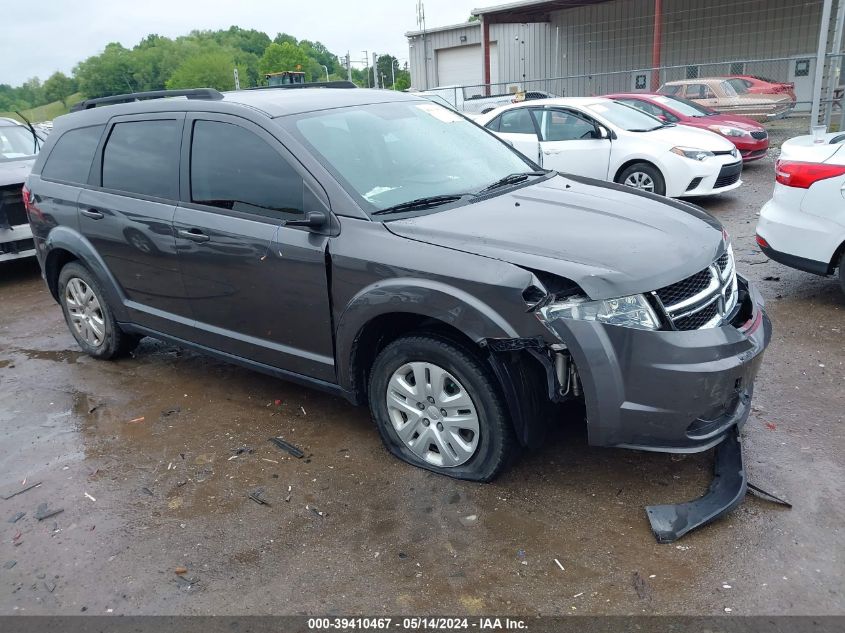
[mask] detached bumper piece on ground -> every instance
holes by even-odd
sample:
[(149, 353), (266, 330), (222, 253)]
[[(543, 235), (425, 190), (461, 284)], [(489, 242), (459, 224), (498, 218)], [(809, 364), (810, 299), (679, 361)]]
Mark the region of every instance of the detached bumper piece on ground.
[(653, 532), (659, 543), (672, 543), (690, 531), (726, 514), (739, 505), (746, 493), (748, 485), (738, 433), (735, 429), (717, 446), (715, 458), (714, 476), (707, 493), (698, 499), (677, 504), (647, 506), (646, 510)]

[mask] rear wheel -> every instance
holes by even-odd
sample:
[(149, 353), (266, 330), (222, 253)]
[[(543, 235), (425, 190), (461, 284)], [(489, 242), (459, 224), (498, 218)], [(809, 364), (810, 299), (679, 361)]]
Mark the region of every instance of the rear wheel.
[(58, 281), (59, 297), (65, 319), (70, 331), (83, 351), (93, 357), (100, 359), (110, 359), (126, 354), (137, 346), (140, 337), (124, 333), (117, 325), (97, 281), (87, 268), (73, 261), (62, 268)]
[(617, 178), (616, 182), (637, 189), (664, 196), (666, 191), (664, 178), (657, 168), (647, 163), (642, 162), (631, 165), (621, 172)]
[(844, 251), (840, 259), (839, 266), (839, 279), (843, 292), (845, 292), (845, 253)]
[(478, 481), (489, 481), (504, 467), (514, 447), (513, 433), (498, 389), (482, 362), (466, 350), (443, 338), (425, 335), (401, 338), (388, 345), (377, 357), (372, 368), (369, 386), (370, 407), (384, 443), (390, 452), (406, 462), (455, 478)]

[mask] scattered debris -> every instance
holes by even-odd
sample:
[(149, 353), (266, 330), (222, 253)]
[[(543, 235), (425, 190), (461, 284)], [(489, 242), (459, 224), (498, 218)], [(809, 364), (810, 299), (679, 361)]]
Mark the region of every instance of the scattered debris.
[(135, 423), (139, 423), (144, 422), (145, 418), (146, 417), (142, 416), (128, 421), (127, 423), (131, 424)]
[(41, 503), (37, 508), (34, 516), (39, 522), (63, 512), (63, 508), (49, 508), (47, 503)]
[(56, 584), (50, 581), (46, 581), (42, 584), (48, 592), (53, 593), (56, 587)]
[(26, 512), (18, 512), (9, 519), (8, 518), (8, 523), (14, 524), (15, 523), (25, 516)]
[(234, 452), (236, 456), (239, 455), (246, 453), (248, 454), (252, 454), (256, 451), (251, 447), (246, 446), (242, 446), (232, 450), (234, 451), (231, 452)]
[(17, 564), (17, 560), (9, 560), (3, 565), (4, 569), (8, 570), (13, 568)]
[(303, 414), (303, 415), (307, 415), (306, 410), (301, 406), (300, 408)]
[(141, 490), (141, 492), (149, 496), (154, 496), (154, 494), (150, 488), (146, 487), (142, 487)]
[(724, 589), (732, 589), (732, 586), (726, 583), (722, 585), (723, 590)]
[(236, 455), (231, 455), (233, 456), (229, 457), (227, 461), (231, 461), (237, 459), (238, 457), (237, 453)]
[(289, 502), (291, 499), (292, 486), (290, 485), (288, 485), (288, 493), (284, 500), (285, 502)]
[(459, 522), (463, 525), (468, 527), (476, 524), (478, 518), (476, 514), (471, 515), (459, 516)]
[(37, 487), (41, 486), (42, 482), (37, 482), (27, 485), (25, 484), (26, 480), (24, 480), (23, 487), (12, 493), (3, 496), (3, 500), (8, 500), (16, 496), (24, 493), (28, 491)]
[(269, 502), (266, 501), (263, 497), (265, 490), (264, 488), (258, 488), (248, 494), (248, 498), (254, 501), (260, 505), (270, 506)]
[(182, 566), (178, 566), (174, 569), (174, 573), (178, 575), (183, 575), (187, 573), (188, 571), (187, 567)]
[(519, 549), (517, 552), (517, 557), (520, 559), (524, 559), (526, 554), (524, 549)]
[(408, 558), (408, 556), (407, 554), (403, 552), (399, 552), (398, 555), (399, 558), (404, 560)]
[(286, 451), (293, 456), (297, 458), (302, 458), (305, 453), (295, 446), (278, 437), (272, 437), (268, 439), (279, 448)]
[(577, 598), (585, 594), (583, 593), (585, 592), (581, 592), (574, 595), (573, 598)]
[(84, 496), (91, 500), (92, 502), (96, 502), (96, 498), (93, 497), (93, 496), (86, 492), (84, 492)]
[(311, 512), (315, 515), (323, 519), (326, 515), (324, 512), (320, 511), (313, 507), (308, 505), (306, 505), (305, 509), (310, 511)]
[(168, 417), (177, 413), (181, 412), (181, 407), (177, 406), (175, 406), (161, 412), (161, 416), (164, 417)]
[(688, 550), (692, 548), (690, 546), (680, 545), (676, 545), (676, 549), (683, 551), (687, 551)]
[(791, 503), (772, 494), (749, 482), (747, 485), (747, 490), (757, 494), (757, 496), (765, 497), (768, 500), (791, 509), (793, 507)]
[(725, 607), (724, 610), (727, 613), (731, 613), (732, 611), (733, 610), (729, 607)]
[(271, 463), (278, 464), (280, 463), (278, 461), (266, 458), (262, 458), (262, 462), (263, 461)]
[(770, 422), (766, 422), (765, 425), (765, 427), (769, 430), (773, 431), (777, 429), (776, 425)]
[(640, 599), (650, 599), (651, 590), (649, 585), (645, 578), (638, 571), (634, 571), (632, 577), (632, 584)]
[(778, 276), (765, 276), (763, 279), (766, 281), (780, 281), (780, 277)]
[(560, 569), (561, 571), (565, 571), (565, 569), (564, 567), (559, 560), (560, 559), (555, 558), (554, 561)]
[(280, 406), (282, 403), (283, 402), (279, 399), (277, 399), (273, 401), (275, 406)]

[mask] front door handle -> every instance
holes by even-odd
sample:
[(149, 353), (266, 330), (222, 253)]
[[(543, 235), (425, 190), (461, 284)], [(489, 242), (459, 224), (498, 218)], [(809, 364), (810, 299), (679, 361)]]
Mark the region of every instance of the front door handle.
[(207, 242), (210, 240), (210, 237), (202, 232), (200, 229), (192, 228), (194, 229), (183, 229), (178, 231), (179, 236), (190, 240), (198, 243)]
[(79, 212), (86, 217), (97, 220), (97, 219), (101, 219), (105, 216), (103, 213), (93, 208), (83, 209)]

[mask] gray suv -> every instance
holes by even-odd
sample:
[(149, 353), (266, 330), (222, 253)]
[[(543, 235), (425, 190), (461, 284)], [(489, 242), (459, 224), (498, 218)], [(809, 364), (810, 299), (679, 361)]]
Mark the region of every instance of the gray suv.
[[(323, 89), (307, 90), (248, 90), (223, 94), (210, 89), (130, 95), (84, 102), (56, 122), (23, 192), (44, 277), (79, 345), (94, 358), (111, 358), (131, 350), (142, 336), (156, 337), (368, 405), (388, 450), (411, 464), (462, 479), (488, 481), (500, 471), (517, 448), (542, 443), (546, 425), (564, 412), (583, 411), (590, 444), (672, 452), (702, 451), (721, 443), (735, 447), (727, 459), (736, 484), (720, 507), (735, 503), (746, 488), (735, 432), (747, 419), (755, 377), (772, 330), (758, 291), (736, 272), (728, 236), (716, 220), (697, 207), (612, 184), (543, 171), (490, 133), (454, 111), (413, 95), (391, 91)], [(553, 406), (571, 400), (584, 408)]]

